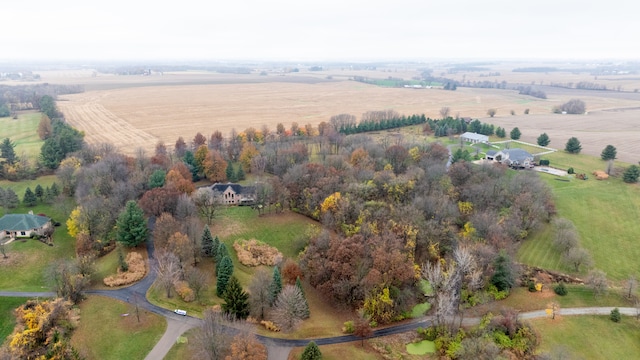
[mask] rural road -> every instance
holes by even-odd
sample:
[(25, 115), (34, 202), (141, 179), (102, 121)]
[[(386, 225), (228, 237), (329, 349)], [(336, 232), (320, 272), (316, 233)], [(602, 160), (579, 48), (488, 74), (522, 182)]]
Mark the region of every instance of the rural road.
[[(194, 317), (177, 315), (173, 311), (162, 308), (150, 303), (145, 296), (156, 277), (153, 241), (148, 241), (147, 246), (150, 272), (139, 282), (129, 287), (112, 290), (90, 290), (85, 293), (89, 294), (105, 296), (125, 302), (134, 303), (146, 310), (159, 315), (167, 319), (167, 328), (162, 337), (146, 357), (145, 360), (156, 360), (163, 359), (179, 337), (188, 330), (200, 326), (202, 320)], [(318, 345), (334, 344), (361, 340), (353, 335), (346, 335), (333, 337), (312, 339), (289, 339), (273, 338), (257, 335), (258, 339), (267, 347), (269, 360), (280, 360), (287, 359), (291, 348), (305, 346), (313, 339)], [(429, 327), (432, 321), (431, 316), (418, 319), (374, 331), (372, 337), (377, 337), (401, 333), (414, 330), (420, 327)], [(608, 315), (614, 307), (584, 307), (582, 308), (570, 308), (560, 309), (556, 314), (565, 315)], [(55, 292), (30, 292), (0, 291), (0, 297), (55, 297)], [(548, 316), (545, 310), (519, 313), (520, 319), (529, 319), (540, 318)], [(638, 309), (630, 307), (619, 308), (621, 314), (629, 316), (638, 316)], [(465, 318), (464, 325), (471, 325), (479, 323), (480, 318)]]

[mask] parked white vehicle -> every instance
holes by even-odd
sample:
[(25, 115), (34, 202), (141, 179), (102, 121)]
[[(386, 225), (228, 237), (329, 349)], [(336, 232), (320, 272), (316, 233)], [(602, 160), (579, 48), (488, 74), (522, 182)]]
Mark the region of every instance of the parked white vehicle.
[(186, 316), (187, 312), (184, 310), (179, 309), (175, 309), (174, 312), (175, 313), (179, 315)]

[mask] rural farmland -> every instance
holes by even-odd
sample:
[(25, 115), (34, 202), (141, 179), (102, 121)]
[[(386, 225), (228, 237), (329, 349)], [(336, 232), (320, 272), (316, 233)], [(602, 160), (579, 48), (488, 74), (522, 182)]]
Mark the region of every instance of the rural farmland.
[[(636, 162), (640, 148), (640, 130), (635, 121), (640, 113), (640, 94), (630, 92), (594, 91), (548, 88), (548, 99), (539, 99), (510, 90), (459, 87), (456, 91), (446, 91), (438, 88), (426, 89), (412, 89), (381, 87), (349, 80), (352, 76), (376, 76), (376, 71), (352, 72), (335, 70), (328, 80), (310, 72), (281, 76), (236, 75), (192, 72), (177, 72), (148, 77), (104, 75), (91, 77), (84, 73), (62, 72), (44, 74), (43, 80), (64, 83), (80, 83), (88, 90), (83, 93), (62, 96), (58, 104), (70, 123), (86, 133), (88, 141), (93, 143), (112, 142), (122, 151), (131, 153), (140, 146), (149, 152), (159, 140), (171, 145), (180, 136), (190, 140), (197, 131), (207, 135), (217, 129), (228, 135), (232, 129), (240, 131), (252, 126), (259, 129), (264, 123), (273, 131), (279, 122), (288, 127), (293, 122), (316, 125), (334, 115), (346, 113), (360, 117), (364, 112), (391, 109), (406, 115), (423, 113), (434, 118), (439, 117), (439, 110), (444, 106), (449, 107), (452, 115), (473, 117), (509, 129), (518, 125), (523, 134), (522, 140), (534, 142), (539, 133), (547, 132), (552, 141), (550, 146), (562, 149), (567, 139), (573, 136), (580, 138), (584, 153), (597, 156), (608, 143), (617, 146), (619, 160), (631, 163)], [(579, 95), (587, 104), (588, 115), (560, 115), (551, 113), (552, 107)], [(497, 108), (497, 115), (490, 119), (486, 114), (488, 108)], [(377, 72), (380, 78), (388, 75), (383, 72)], [(525, 109), (529, 109), (531, 115), (523, 115)], [(401, 72), (407, 79), (411, 72)]]

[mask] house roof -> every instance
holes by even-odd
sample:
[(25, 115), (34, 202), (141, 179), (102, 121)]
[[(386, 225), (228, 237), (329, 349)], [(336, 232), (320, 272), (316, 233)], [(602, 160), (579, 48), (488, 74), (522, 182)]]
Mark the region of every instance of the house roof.
[(218, 192), (223, 193), (230, 187), (237, 194), (243, 194), (255, 192), (255, 188), (251, 186), (243, 186), (239, 184), (233, 183), (228, 183), (224, 184), (220, 183), (216, 183), (212, 185), (211, 184), (211, 189)]
[(462, 138), (467, 139), (478, 141), (488, 141), (488, 137), (489, 136), (476, 133), (468, 132), (466, 132), (461, 135)]
[(497, 151), (495, 150), (488, 150), (486, 153), (487, 156), (493, 156), (497, 154)]
[(0, 218), (0, 231), (18, 231), (29, 230), (39, 228), (43, 226), (50, 221), (50, 218), (44, 216), (27, 214), (8, 214)]
[(506, 149), (502, 150), (502, 152), (509, 155), (509, 159), (514, 160), (523, 161), (529, 158), (533, 159), (533, 155), (532, 155), (528, 152), (522, 149), (516, 148), (512, 149)]

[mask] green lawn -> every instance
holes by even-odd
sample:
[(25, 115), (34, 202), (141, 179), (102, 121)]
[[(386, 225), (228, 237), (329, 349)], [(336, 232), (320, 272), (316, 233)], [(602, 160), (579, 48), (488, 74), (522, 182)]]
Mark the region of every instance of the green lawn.
[(0, 345), (4, 342), (7, 337), (12, 333), (16, 323), (14, 313), (13, 315), (13, 310), (27, 301), (27, 298), (19, 297), (0, 297)]
[[(636, 240), (640, 230), (640, 186), (623, 183), (620, 179), (611, 178), (604, 181), (598, 181), (591, 178), (585, 181), (573, 179), (569, 182), (557, 181), (555, 176), (542, 174), (541, 178), (545, 180), (552, 189), (559, 216), (569, 219), (575, 224), (580, 236), (581, 245), (590, 251), (595, 263), (595, 267), (605, 271), (611, 280), (624, 280), (631, 274), (640, 275), (640, 264), (637, 260), (640, 256), (640, 247), (636, 246)], [(551, 246), (554, 233), (549, 225), (543, 227), (523, 243), (518, 253), (519, 260), (524, 263), (561, 271), (571, 271), (560, 263), (560, 257)], [(593, 160), (581, 160), (579, 166), (589, 167)]]
[(9, 137), (16, 146), (15, 151), (16, 155), (20, 156), (24, 153), (31, 159), (35, 159), (39, 156), (41, 147), (44, 142), (38, 137), (37, 130), (42, 114), (37, 112), (20, 114), (16, 120), (10, 117), (0, 118), (0, 140)]
[(621, 323), (613, 323), (608, 316), (563, 316), (554, 320), (548, 319), (538, 319), (531, 322), (541, 335), (541, 341), (540, 352), (547, 352), (556, 353), (562, 348), (572, 354), (571, 358), (588, 359), (640, 359), (640, 321), (630, 317), (623, 316)]
[[(161, 316), (139, 309), (140, 321), (139, 323), (133, 305), (108, 298), (99, 296), (91, 296), (80, 304), (81, 314), (80, 326), (74, 331), (71, 341), (72, 345), (79, 350), (81, 354), (86, 354), (87, 359), (98, 359), (102, 360), (111, 359), (117, 360), (122, 359), (144, 359), (159, 340), (166, 329), (166, 320)], [(129, 314), (127, 317), (122, 314)]]
[[(12, 213), (26, 213), (31, 210), (36, 214), (43, 213), (61, 223), (60, 227), (56, 227), (54, 235), (54, 246), (49, 246), (37, 240), (28, 239), (24, 240), (18, 240), (6, 245), (8, 259), (0, 258), (0, 262), (4, 270), (11, 273), (11, 276), (0, 277), (0, 288), (4, 290), (25, 291), (44, 291), (48, 290), (45, 278), (46, 267), (56, 259), (75, 258), (74, 239), (68, 234), (65, 222), (68, 217), (68, 213), (73, 206), (73, 199), (66, 199), (65, 201), (54, 204), (39, 204), (35, 207), (29, 208), (22, 206), (12, 209)], [(25, 187), (29, 184), (34, 185), (37, 181), (15, 183), (16, 187)], [(44, 186), (45, 182), (52, 179), (45, 179), (40, 183)], [(0, 186), (5, 186), (4, 182)]]

